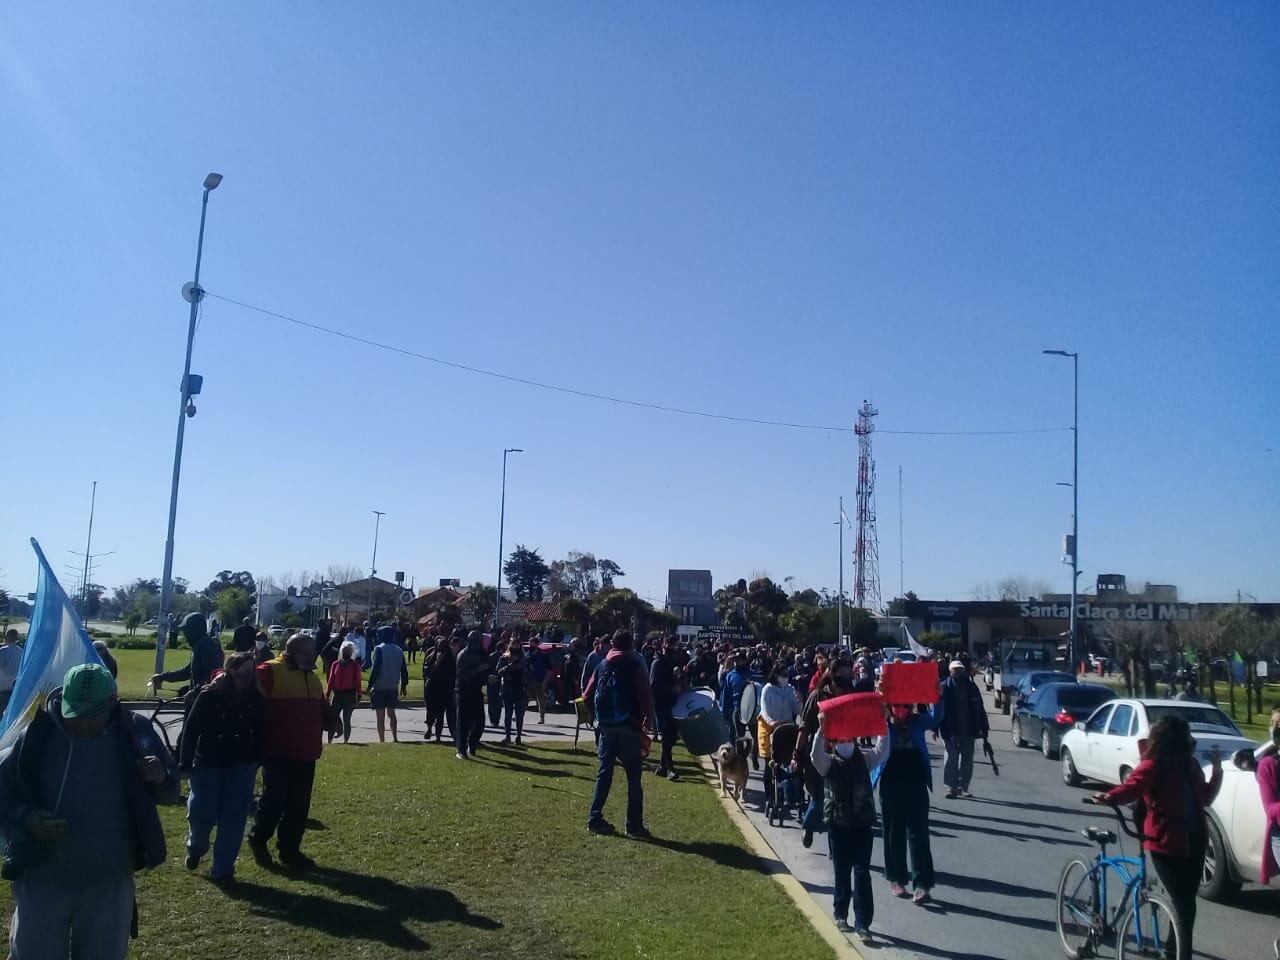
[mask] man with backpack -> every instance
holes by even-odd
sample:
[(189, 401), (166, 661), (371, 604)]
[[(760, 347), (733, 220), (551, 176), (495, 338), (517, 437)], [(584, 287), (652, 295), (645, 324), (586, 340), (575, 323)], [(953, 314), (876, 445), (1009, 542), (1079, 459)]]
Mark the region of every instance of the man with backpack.
[(650, 729), (657, 728), (652, 691), (644, 663), (633, 651), (633, 640), (629, 631), (619, 630), (612, 637), (612, 648), (591, 676), (583, 698), (594, 705), (598, 736), (597, 749), (599, 764), (594, 792), (587, 823), (588, 830), (598, 835), (613, 835), (616, 831), (604, 818), (603, 812), (611, 789), (615, 764), (620, 762), (627, 776), (628, 786), (625, 829), (628, 836), (638, 839), (649, 839), (651, 835), (643, 823), (643, 793), (642, 774), (644, 731), (647, 722)]

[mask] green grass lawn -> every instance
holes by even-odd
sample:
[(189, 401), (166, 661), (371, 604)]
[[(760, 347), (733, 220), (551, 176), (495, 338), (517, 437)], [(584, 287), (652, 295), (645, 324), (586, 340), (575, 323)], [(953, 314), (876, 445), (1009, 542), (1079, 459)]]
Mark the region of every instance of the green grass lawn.
[[(833, 956), (774, 881), (763, 873), (687, 754), (677, 783), (646, 776), (646, 811), (654, 842), (590, 836), (583, 825), (594, 778), (595, 756), (567, 745), (483, 749), (477, 762), (459, 763), (448, 748), (417, 744), (331, 747), (319, 764), (312, 810), (315, 826), (303, 846), (320, 864), (305, 877), (261, 869), (243, 853), (236, 886), (224, 893), (206, 881), (207, 862), (193, 875), (181, 866), (185, 825), (182, 807), (162, 808), (169, 844), (169, 863), (139, 876), (140, 935), (130, 957), (163, 960), (251, 958), (391, 958), (418, 955), (477, 958), (665, 958), (705, 958), (736, 954), (803, 960)], [(616, 824), (623, 820), (625, 780), (619, 772), (607, 814)], [(8, 884), (0, 885), (0, 909), (7, 921), (10, 911)]]
[[(1280, 684), (1264, 684), (1262, 697), (1263, 709), (1260, 713), (1255, 708), (1252, 723), (1246, 722), (1247, 713), (1244, 696), (1244, 689), (1239, 685), (1236, 689), (1236, 705), (1234, 721), (1244, 736), (1261, 741), (1269, 738), (1268, 727), (1272, 705), (1280, 704)], [(1086, 682), (1102, 683), (1113, 688), (1119, 696), (1126, 696), (1123, 676), (1098, 677), (1093, 675), (1081, 678)], [(1232, 715), (1231, 705), (1228, 699), (1228, 686), (1225, 681), (1218, 681), (1215, 690), (1218, 697), (1218, 705), (1228, 716)], [(1203, 688), (1200, 693), (1207, 698), (1208, 690)], [(1163, 684), (1158, 684), (1158, 690), (1162, 696)]]

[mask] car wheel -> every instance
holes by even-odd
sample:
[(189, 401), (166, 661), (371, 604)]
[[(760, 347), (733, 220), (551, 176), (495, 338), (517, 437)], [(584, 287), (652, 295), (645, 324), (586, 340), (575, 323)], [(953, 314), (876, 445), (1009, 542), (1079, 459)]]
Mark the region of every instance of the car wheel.
[(1020, 719), (1015, 716), (1011, 724), (1011, 738), (1014, 746), (1019, 748), (1025, 746), (1027, 742), (1022, 735)]
[(1060, 751), (1060, 763), (1063, 781), (1067, 786), (1076, 787), (1080, 785), (1082, 780), (1073, 763), (1070, 752), (1066, 747), (1062, 747)]
[(1222, 834), (1213, 818), (1207, 818), (1206, 855), (1198, 894), (1204, 899), (1214, 902), (1227, 902), (1240, 890), (1241, 883), (1233, 878), (1230, 863), (1230, 854)]
[(1044, 757), (1048, 759), (1053, 759), (1057, 751), (1053, 748), (1052, 739), (1047, 728), (1042, 730), (1041, 745), (1041, 750)]

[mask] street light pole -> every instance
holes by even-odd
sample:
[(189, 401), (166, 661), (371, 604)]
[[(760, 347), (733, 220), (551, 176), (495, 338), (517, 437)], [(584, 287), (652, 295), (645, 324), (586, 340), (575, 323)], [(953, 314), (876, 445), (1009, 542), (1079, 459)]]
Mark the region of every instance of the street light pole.
[(1069, 623), (1069, 654), (1071, 658), (1071, 672), (1078, 672), (1080, 661), (1080, 652), (1078, 640), (1078, 618), (1077, 614), (1079, 566), (1078, 519), (1078, 475), (1079, 425), (1078, 353), (1059, 350), (1043, 350), (1045, 354), (1072, 358), (1073, 362), (1073, 476), (1072, 486), (1073, 498), (1071, 549), (1070, 554), (1072, 570), (1071, 603)]
[(162, 673), (168, 636), (168, 624), (173, 588), (172, 575), (176, 514), (185, 426), (186, 419), (195, 415), (195, 408), (191, 401), (192, 391), (191, 360), (199, 304), (205, 294), (199, 284), (203, 240), (209, 194), (221, 183), (222, 175), (210, 172), (204, 181), (196, 257), (193, 282), (182, 291), (190, 306), (183, 377), (180, 386), (180, 406), (175, 447), (159, 611), (157, 621), (157, 638), (154, 673)]
[(501, 624), (501, 615), (500, 611), (503, 558), (503, 545), (505, 518), (505, 493), (507, 458), (510, 453), (519, 453), (524, 451), (520, 448), (504, 448), (503, 453), (503, 459), (501, 495), (498, 568), (495, 591), (494, 631), (495, 635)]
[(92, 482), (91, 501), (91, 507), (89, 519), (81, 597), (81, 615), (86, 624), (88, 620), (87, 609), (88, 590), (91, 560), (91, 542), (96, 502), (96, 492), (97, 480)]
[(839, 499), (839, 511), (836, 523), (839, 528), (839, 548), (838, 601), (838, 630), (837, 645), (841, 647), (844, 645), (843, 623), (843, 564), (844, 560), (843, 551), (843, 539), (844, 521), (843, 500), (842, 495)]
[[(373, 627), (372, 619), (374, 584), (374, 578), (376, 575), (376, 557), (381, 517), (386, 513), (378, 510), (372, 510), (376, 517), (375, 524), (375, 535), (373, 547), (373, 554), (371, 564), (371, 573), (369, 582), (368, 599), (368, 609), (367, 614)], [(366, 644), (369, 644), (369, 638), (366, 638)]]

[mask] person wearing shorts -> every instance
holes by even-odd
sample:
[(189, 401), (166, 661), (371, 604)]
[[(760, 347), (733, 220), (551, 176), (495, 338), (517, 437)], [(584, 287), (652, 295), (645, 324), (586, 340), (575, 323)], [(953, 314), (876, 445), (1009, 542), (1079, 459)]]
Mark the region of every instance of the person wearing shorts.
[(394, 743), (398, 741), (396, 709), (401, 695), (406, 695), (409, 677), (406, 658), (403, 650), (396, 642), (395, 627), (383, 626), (377, 630), (378, 644), (374, 650), (370, 672), (370, 702), (375, 712), (379, 741), (385, 743), (385, 729), (388, 718)]

